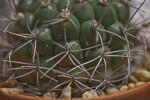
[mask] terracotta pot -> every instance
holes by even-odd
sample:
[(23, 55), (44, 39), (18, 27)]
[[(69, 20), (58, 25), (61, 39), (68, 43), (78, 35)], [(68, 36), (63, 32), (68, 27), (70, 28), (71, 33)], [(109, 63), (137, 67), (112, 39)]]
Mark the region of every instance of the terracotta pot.
[[(150, 82), (146, 83), (146, 84), (136, 88), (123, 92), (117, 93), (112, 95), (102, 96), (97, 98), (89, 99), (92, 100), (150, 100)], [(0, 91), (0, 100), (53, 100), (51, 99), (43, 99), (29, 96), (21, 95), (17, 95), (11, 96), (1, 91), (3, 90), (0, 90)], [(75, 99), (71, 99), (74, 100), (84, 100), (81, 98), (77, 98)]]

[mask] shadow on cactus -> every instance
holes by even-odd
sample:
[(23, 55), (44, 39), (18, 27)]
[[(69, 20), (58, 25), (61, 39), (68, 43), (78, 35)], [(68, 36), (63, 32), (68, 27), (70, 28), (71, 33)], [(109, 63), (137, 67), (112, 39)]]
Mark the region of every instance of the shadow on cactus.
[[(109, 87), (116, 87), (120, 84), (128, 83), (128, 78), (132, 71), (132, 59), (135, 59), (136, 57), (132, 55), (132, 52), (136, 52), (139, 50), (131, 50), (136, 45), (136, 41), (141, 42), (141, 41), (135, 37), (139, 30), (136, 26), (131, 24), (130, 22), (134, 16), (139, 10), (142, 5), (138, 8), (134, 15), (130, 17), (130, 6), (122, 0), (22, 0), (16, 7), (11, 5), (12, 11), (18, 16), (14, 19), (1, 15), (2, 18), (6, 18), (12, 21), (5, 29), (0, 29), (2, 31), (7, 35), (8, 41), (11, 46), (10, 53), (9, 51), (8, 55), (4, 61), (3, 59), (4, 64), (8, 63), (11, 69), (5, 70), (5, 66), (3, 66), (3, 75), (5, 71), (12, 71), (13, 73), (11, 79), (34, 86), (44, 92), (40, 94), (55, 91), (61, 98), (70, 86), (72, 87), (72, 97), (80, 97), (85, 91), (89, 90), (93, 90), (100, 94), (103, 91)], [(62, 93), (65, 86), (66, 88)], [(14, 11), (15, 7), (16, 11)]]

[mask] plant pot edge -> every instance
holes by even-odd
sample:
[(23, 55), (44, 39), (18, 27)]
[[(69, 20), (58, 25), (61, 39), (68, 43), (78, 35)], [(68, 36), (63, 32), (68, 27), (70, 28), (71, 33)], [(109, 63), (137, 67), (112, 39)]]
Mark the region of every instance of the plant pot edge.
[[(137, 87), (133, 89), (128, 90), (123, 92), (116, 93), (111, 95), (102, 96), (95, 98), (91, 98), (88, 100), (150, 100), (150, 82), (147, 82), (147, 83), (141, 86)], [(46, 99), (35, 97), (24, 95), (21, 94), (17, 95), (13, 95), (11, 96), (5, 93), (0, 89), (0, 100), (57, 100), (55, 99)], [(83, 98), (74, 98), (71, 100), (83, 100)], [(62, 99), (60, 100), (64, 100), (66, 99)]]

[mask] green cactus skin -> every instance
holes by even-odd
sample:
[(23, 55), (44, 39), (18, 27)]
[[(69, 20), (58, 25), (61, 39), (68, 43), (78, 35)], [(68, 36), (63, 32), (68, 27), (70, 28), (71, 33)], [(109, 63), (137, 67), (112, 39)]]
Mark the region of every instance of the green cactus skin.
[(41, 5), (40, 7), (40, 2), (42, 2), (42, 0), (30, 0), (33, 2), (31, 3), (32, 7), (31, 5), (29, 10), (28, 8), (28, 12), (35, 13), (39, 8), (40, 10)]
[[(106, 70), (105, 68), (100, 68), (102, 69), (98, 71), (99, 73), (96, 72), (93, 77), (93, 78), (97, 80), (92, 80), (89, 82), (90, 86), (96, 86), (100, 84), (100, 82), (101, 82), (105, 79), (104, 75)], [(109, 77), (111, 74), (112, 70), (109, 66), (107, 69), (107, 75), (105, 76)]]
[(48, 59), (48, 57), (41, 57), (39, 58), (40, 62), (40, 66), (43, 67), (48, 67), (49, 68), (55, 64), (52, 62), (46, 62), (44, 61)]
[[(88, 82), (87, 78), (88, 79), (89, 79), (89, 75), (88, 77), (87, 73), (83, 72), (82, 70), (77, 68), (78, 69), (76, 69), (71, 72), (70, 71), (70, 75), (74, 75), (76, 79), (77, 78), (80, 78), (78, 79), (77, 80), (84, 83)], [(58, 71), (61, 71), (65, 73), (68, 73), (66, 72), (73, 68), (74, 67), (64, 67), (66, 68), (61, 67), (57, 68), (60, 70)], [(59, 81), (64, 82), (68, 80), (70, 78), (63, 77), (58, 77)], [(82, 77), (85, 78), (87, 79), (82, 79)], [(57, 75), (59, 76), (59, 74)], [(75, 85), (74, 83), (73, 85)]]
[(68, 2), (65, 1), (64, 3), (64, 0), (53, 0), (52, 2), (57, 6), (57, 10), (60, 12), (62, 9), (69, 8), (71, 9), (72, 8), (71, 4), (72, 6), (72, 1), (74, 0), (69, 1), (71, 0), (66, 1)]
[[(88, 20), (90, 21), (85, 21), (85, 22), (81, 24), (80, 40), (80, 42), (83, 48), (91, 47), (92, 46), (96, 45), (96, 40), (95, 42), (96, 36), (96, 34), (92, 26), (92, 24), (94, 24), (93, 20)], [(99, 35), (100, 33), (103, 40), (104, 41), (106, 41), (106, 33), (104, 32), (100, 32), (99, 30)], [(104, 28), (100, 23), (99, 28), (104, 29)], [(98, 44), (100, 41), (99, 39)]]
[[(44, 31), (40, 33), (39, 37), (38, 38), (38, 49), (37, 50), (40, 54), (41, 55), (43, 56), (46, 55), (44, 56), (48, 55), (52, 56), (53, 54), (53, 47), (54, 47), (52, 42), (53, 42), (52, 34), (51, 33), (51, 29), (46, 28), (45, 30), (44, 28)], [(37, 29), (40, 30), (40, 29), (41, 28)]]
[[(76, 17), (72, 15), (71, 17), (70, 15), (70, 19), (75, 23), (76, 27), (75, 27), (71, 21), (67, 21), (66, 23), (67, 25), (66, 29), (67, 31), (66, 32), (67, 36), (67, 40), (77, 40), (79, 38), (80, 32), (80, 24)], [(52, 34), (54, 38), (55, 41), (59, 42), (64, 40), (64, 28), (62, 24), (63, 23), (59, 23), (52, 26)], [(57, 18), (61, 17), (59, 16), (55, 17)]]
[[(22, 0), (18, 6), (18, 11), (23, 13), (27, 11), (28, 11), (29, 7), (32, 3), (32, 0), (23, 0), (23, 2)], [(27, 7), (28, 7), (28, 8), (27, 9)]]
[[(62, 67), (68, 66), (69, 67), (69, 66), (73, 66), (74, 64), (72, 62), (70, 62), (69, 57), (66, 57), (59, 63), (59, 66), (62, 66)], [(75, 41), (71, 41), (70, 42), (68, 41), (69, 46), (72, 46), (70, 49), (70, 50), (78, 50), (81, 49), (80, 43), (77, 42)], [(81, 63), (82, 62), (82, 52), (74, 52), (74, 53), (72, 53), (78, 60)], [(60, 53), (66, 51), (66, 50), (64, 50), (63, 48), (57, 46), (55, 46), (55, 49), (54, 52), (55, 52), (55, 55)], [(62, 42), (60, 42), (61, 45), (65, 46), (65, 42), (62, 41)], [(61, 57), (63, 57), (63, 55), (62, 56), (58, 57), (59, 60)], [(75, 63), (77, 62), (74, 59)], [(75, 43), (75, 45), (73, 45)], [(73, 45), (73, 46), (72, 45)], [(67, 62), (67, 63), (66, 63)]]
[(102, 4), (98, 1), (97, 1), (93, 3), (93, 8), (95, 13), (96, 19), (98, 22), (99, 20), (104, 13), (104, 17), (102, 21), (102, 25), (107, 29), (108, 26), (109, 28), (109, 26), (117, 21), (117, 16), (115, 11), (113, 7), (112, 6), (112, 5), (107, 6), (103, 4)]
[[(30, 61), (31, 60), (31, 56), (30, 47), (31, 46), (27, 45), (21, 48), (13, 54), (12, 58), (19, 61), (25, 61), (23, 62)], [(15, 43), (15, 47), (14, 45), (15, 49), (14, 47), (15, 50), (19, 47), (25, 43), (22, 41), (18, 41)]]
[[(113, 36), (111, 41), (110, 44), (111, 50), (115, 50), (122, 47), (125, 43), (126, 42), (121, 39), (115, 36)], [(121, 28), (123, 24), (119, 22), (116, 22), (113, 24), (109, 27), (108, 27), (107, 31), (108, 29), (109, 31), (117, 33), (118, 35), (123, 36), (122, 31), (121, 33), (120, 26)], [(110, 40), (111, 36), (109, 33), (108, 38), (108, 42)]]
[[(97, 50), (97, 49), (90, 50), (85, 53), (85, 57), (84, 58), (86, 59), (84, 59), (86, 62), (91, 60), (99, 56), (100, 56), (100, 55), (99, 51), (103, 51), (101, 52), (106, 51), (106, 53), (110, 52), (110, 49), (106, 46), (102, 47)], [(86, 65), (86, 68), (97, 66), (98, 63), (100, 58)], [(105, 65), (104, 64), (103, 59), (100, 64), (98, 69), (97, 70), (104, 68)], [(106, 62), (109, 62), (111, 61), (111, 57), (106, 57), (104, 58), (108, 61)]]
[[(129, 30), (128, 33), (134, 36), (137, 36), (138, 30)], [(136, 42), (137, 40), (137, 39), (130, 37), (128, 37), (129, 41), (131, 41)], [(129, 24), (128, 27), (129, 28), (133, 27), (133, 25), (131, 24)]]
[[(116, 57), (112, 57), (111, 64), (112, 69), (114, 70), (118, 68), (118, 67), (122, 65), (126, 62), (127, 58), (123, 57), (124, 58)], [(123, 52), (115, 52), (117, 53), (113, 53), (113, 55), (117, 55), (124, 56), (126, 54)], [(126, 45), (124, 45), (119, 49), (117, 50), (126, 50)]]
[[(40, 63), (40, 67), (44, 67), (51, 68), (54, 64), (55, 63), (51, 61), (47, 62), (44, 62), (50, 57), (47, 56), (43, 56), (45, 57), (40, 57), (39, 59)], [(47, 75), (51, 77), (54, 77), (55, 75), (53, 71), (50, 71)], [(45, 72), (47, 71), (43, 69), (42, 71)]]
[[(35, 64), (39, 67), (35, 70), (38, 71), (40, 70), (44, 72), (39, 74), (39, 82), (41, 82), (43, 77), (48, 76), (55, 79), (54, 80), (50, 79), (53, 82), (62, 85), (58, 88), (61, 88), (70, 84), (74, 88), (79, 88), (77, 84), (89, 89), (100, 89), (101, 87), (96, 88), (102, 82), (110, 83), (107, 80), (111, 79), (110, 73), (124, 64), (128, 62), (126, 57), (121, 58), (125, 52), (119, 52), (113, 53), (114, 51), (121, 50), (127, 50), (125, 48), (128, 44), (123, 33), (121, 29), (126, 22), (129, 18), (130, 11), (129, 7), (120, 1), (112, 0), (109, 1), (105, 0), (24, 0), (18, 4), (18, 11), (25, 15), (21, 17), (17, 24), (22, 32), (16, 32), (16, 37), (19, 36), (15, 41), (14, 39), (15, 48), (12, 50), (15, 50), (26, 42), (31, 41), (20, 49), (15, 52), (12, 56), (12, 61), (17, 61)], [(137, 32), (134, 30), (128, 32), (135, 36)], [(134, 39), (128, 36), (127, 40), (133, 42)], [(36, 75), (35, 74), (33, 79), (28, 75), (30, 79), (38, 81), (35, 79)], [(101, 55), (101, 57), (96, 60), (92, 61), (92, 60)], [(33, 50), (35, 50), (35, 60), (33, 60), (34, 54)], [(23, 74), (17, 73), (19, 75), (25, 74), (24, 70), (22, 73)], [(130, 24), (126, 27), (132, 27)], [(112, 55), (120, 55), (116, 57)], [(34, 42), (37, 42), (35, 46)], [(16, 66), (13, 63), (12, 66)], [(100, 58), (102, 60), (100, 63)], [(99, 66), (97, 66), (99, 62)], [(28, 83), (32, 83), (33, 81)], [(41, 86), (37, 88), (41, 88)], [(83, 78), (76, 78), (81, 77)], [(68, 82), (71, 81), (71, 83)]]
[(82, 23), (89, 20), (94, 19), (95, 19), (94, 11), (91, 4), (85, 1), (82, 2), (74, 1), (72, 5), (72, 11), (76, 10), (76, 8), (81, 8), (75, 12), (74, 15), (76, 16), (80, 23)]
[(39, 21), (37, 26), (41, 26), (45, 20), (50, 20), (54, 19), (57, 15), (57, 13), (55, 9), (56, 9), (55, 4), (54, 6), (50, 5), (46, 6), (48, 7), (39, 7), (36, 11), (34, 15), (34, 17), (33, 24), (34, 26), (38, 19)]
[(130, 15), (130, 10), (129, 6), (125, 5), (127, 4), (121, 3), (121, 1), (116, 0), (118, 1), (115, 0), (113, 3), (113, 0), (112, 0), (112, 4), (114, 8), (117, 13), (116, 13), (119, 21), (123, 23), (127, 23), (125, 22), (129, 19)]
[(28, 24), (31, 30), (33, 27), (33, 22), (32, 24), (34, 15), (31, 13), (25, 13), (21, 19), (20, 19), (18, 23), (20, 28), (22, 28), (20, 29), (24, 31), (22, 32), (28, 33), (29, 31), (27, 25)]

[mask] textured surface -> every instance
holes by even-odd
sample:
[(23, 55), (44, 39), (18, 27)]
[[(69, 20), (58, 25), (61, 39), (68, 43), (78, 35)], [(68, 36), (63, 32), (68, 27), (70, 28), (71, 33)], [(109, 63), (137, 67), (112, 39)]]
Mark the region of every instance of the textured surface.
[[(15, 35), (12, 39), (11, 43), (12, 47), (12, 52), (10, 49), (11, 56), (11, 60), (6, 62), (14, 62), (12, 67), (18, 67), (18, 69), (12, 68), (9, 70), (14, 70), (15, 74), (14, 79), (18, 79), (24, 82), (39, 86), (43, 89), (43, 83), (46, 84), (41, 78), (47, 78), (54, 82), (54, 90), (59, 86), (58, 83), (63, 87), (63, 83), (68, 86), (70, 85), (78, 89), (82, 87), (86, 89), (83, 91), (94, 88), (91, 86), (96, 86), (95, 90), (99, 89), (103, 89), (107, 87), (107, 85), (112, 85), (111, 81), (115, 81), (126, 80), (131, 72), (131, 61), (130, 56), (132, 45), (132, 38), (130, 42), (124, 33), (124, 30), (121, 28), (129, 18), (129, 10), (128, 6), (124, 5), (122, 10), (121, 8), (118, 12), (119, 6), (118, 1), (113, 2), (108, 5), (102, 4), (95, 0), (91, 2), (83, 1), (82, 3), (77, 1), (70, 3), (70, 10), (67, 9), (63, 6), (69, 7), (69, 3), (61, 2), (59, 4), (59, 0), (55, 0), (54, 5), (42, 5), (43, 7), (39, 4), (36, 5), (37, 2), (33, 2), (31, 9), (25, 6), (31, 6), (27, 4), (20, 4), (25, 1), (20, 2), (19, 6), (17, 7), (19, 12), (17, 14), (22, 18), (17, 21), (16, 27), (13, 27), (13, 35)], [(51, 91), (51, 87), (47, 86), (46, 91)], [(39, 19), (39, 22), (35, 29), (34, 27)], [(125, 68), (119, 67), (125, 64), (126, 63), (128, 64), (123, 67)], [(124, 16), (119, 16), (125, 11)], [(119, 68), (117, 71), (110, 71), (112, 70)], [(7, 33), (12, 34), (8, 29)], [(117, 77), (117, 73), (122, 76)], [(28, 28), (28, 24), (31, 29), (30, 31)], [(32, 1), (24, 0), (30, 3)], [(43, 27), (48, 27), (44, 30)], [(94, 59), (96, 61), (89, 61)], [(81, 87), (76, 85), (78, 83)], [(55, 10), (58, 9), (59, 13)], [(114, 6), (118, 8), (113, 8)], [(91, 47), (94, 49), (89, 49)], [(38, 1), (41, 2), (41, 0)], [(63, 9), (60, 8), (63, 7)]]

